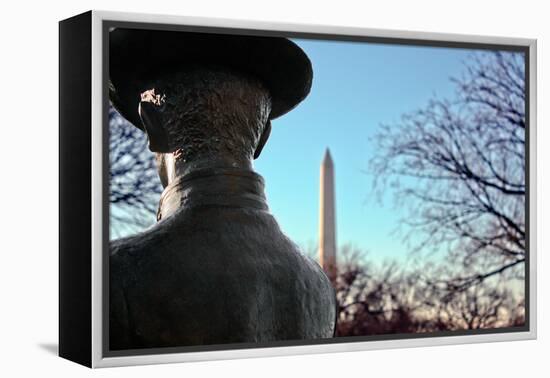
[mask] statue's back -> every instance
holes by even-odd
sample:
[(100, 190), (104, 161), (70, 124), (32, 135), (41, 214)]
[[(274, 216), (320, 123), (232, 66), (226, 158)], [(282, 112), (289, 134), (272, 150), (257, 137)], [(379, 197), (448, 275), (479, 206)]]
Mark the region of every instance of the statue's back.
[(332, 337), (335, 323), (335, 298), (332, 286), (317, 264), (301, 254), (293, 243), (282, 233), (273, 217), (267, 211), (225, 207), (184, 209), (137, 236), (114, 242), (111, 247), (111, 317), (110, 349), (121, 349), (251, 342)]

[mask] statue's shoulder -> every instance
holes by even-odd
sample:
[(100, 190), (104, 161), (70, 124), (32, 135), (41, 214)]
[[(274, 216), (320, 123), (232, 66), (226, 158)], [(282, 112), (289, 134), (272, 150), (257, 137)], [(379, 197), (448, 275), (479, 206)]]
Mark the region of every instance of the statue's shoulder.
[(109, 246), (109, 251), (111, 263), (115, 263), (130, 259), (138, 259), (149, 251), (154, 250), (153, 246), (158, 243), (159, 233), (152, 228), (131, 236), (121, 238), (110, 241)]
[(138, 251), (140, 246), (144, 244), (144, 239), (141, 234), (139, 234), (130, 236), (117, 239), (110, 241), (109, 246), (109, 251), (111, 258), (121, 258), (122, 256), (132, 254)]

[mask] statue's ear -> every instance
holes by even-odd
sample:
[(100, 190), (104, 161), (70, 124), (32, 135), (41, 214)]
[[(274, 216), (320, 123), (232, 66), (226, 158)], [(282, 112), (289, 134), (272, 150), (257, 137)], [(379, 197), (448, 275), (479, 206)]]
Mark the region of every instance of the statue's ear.
[(257, 159), (260, 155), (269, 137), (271, 130), (271, 123), (269, 119), (263, 131), (254, 154), (254, 159)]
[(139, 105), (138, 111), (149, 141), (149, 149), (154, 152), (166, 153), (171, 152), (168, 140), (168, 137), (163, 125), (160, 107), (150, 102), (141, 101)]

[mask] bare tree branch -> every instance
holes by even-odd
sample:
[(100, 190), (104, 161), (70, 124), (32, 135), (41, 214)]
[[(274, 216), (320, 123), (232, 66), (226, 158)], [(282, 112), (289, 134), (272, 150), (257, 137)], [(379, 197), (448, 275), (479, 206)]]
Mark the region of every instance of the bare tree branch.
[[(525, 320), (524, 292), (516, 288), (516, 293), (511, 289), (515, 286), (502, 274), (514, 265), (502, 267), (500, 271), (487, 272), (483, 278), (476, 275), (474, 267), (460, 268), (445, 264), (423, 264), (414, 269), (408, 269), (394, 261), (378, 266), (367, 260), (364, 254), (348, 245), (339, 248), (343, 258), (339, 265), (336, 287), (338, 306), (337, 336), (350, 336), (397, 333), (437, 332), (443, 330), (457, 330), (522, 326)], [(479, 281), (475, 286), (464, 282), (456, 283), (456, 287), (449, 284), (451, 278), (456, 276), (465, 277), (475, 276)]]
[(145, 133), (126, 122), (113, 108), (109, 108), (109, 129), (110, 191), (109, 195), (110, 209), (111, 239), (139, 231), (154, 223), (158, 201), (162, 188), (156, 170), (153, 154), (148, 149)]
[(401, 122), (394, 125), (383, 125), (374, 139), (378, 153), (370, 162), (370, 171), (374, 174), (376, 191), (383, 196), (391, 186), (397, 200), (409, 211), (402, 223), (420, 248), (446, 249), (454, 253), (456, 263), (468, 265), (477, 257), (485, 256), (493, 262), (486, 271), (464, 279), (465, 286), (475, 285), (494, 275), (523, 264), (525, 257), (525, 80), (524, 57), (522, 53), (502, 52), (473, 54), (462, 77), (453, 80), (457, 87), (457, 97), (452, 100), (432, 99), (425, 108), (403, 115)]

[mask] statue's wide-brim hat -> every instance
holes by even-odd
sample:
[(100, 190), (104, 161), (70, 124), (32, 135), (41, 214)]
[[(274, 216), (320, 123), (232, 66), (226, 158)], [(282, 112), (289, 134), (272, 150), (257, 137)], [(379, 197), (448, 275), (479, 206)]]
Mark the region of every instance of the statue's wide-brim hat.
[(141, 92), (148, 90), (147, 85), (159, 75), (180, 70), (189, 65), (211, 65), (222, 66), (257, 77), (269, 89), (272, 100), (271, 120), (288, 112), (301, 102), (308, 94), (311, 88), (313, 72), (310, 60), (301, 48), (288, 39), (279, 37), (183, 32), (116, 28), (110, 32), (109, 51), (109, 94), (112, 103), (121, 115), (137, 127), (142, 128), (138, 110)]

